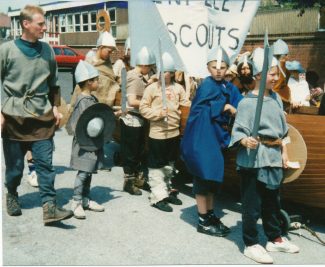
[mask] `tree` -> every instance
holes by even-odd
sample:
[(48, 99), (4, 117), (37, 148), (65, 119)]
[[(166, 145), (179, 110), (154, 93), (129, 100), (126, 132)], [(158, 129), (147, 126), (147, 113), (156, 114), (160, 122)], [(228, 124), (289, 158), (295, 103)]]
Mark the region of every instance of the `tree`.
[(298, 16), (302, 16), (305, 12), (305, 8), (309, 8), (317, 6), (318, 7), (325, 7), (325, 0), (278, 0), (278, 3), (281, 5), (285, 6), (289, 6), (293, 8), (300, 9), (300, 14), (299, 12)]

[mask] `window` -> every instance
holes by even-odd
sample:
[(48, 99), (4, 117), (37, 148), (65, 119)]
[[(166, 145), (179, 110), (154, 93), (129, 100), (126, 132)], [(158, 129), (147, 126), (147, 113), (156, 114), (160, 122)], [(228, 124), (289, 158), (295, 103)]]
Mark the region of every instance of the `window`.
[(117, 29), (116, 25), (111, 25), (110, 32), (113, 36), (115, 39), (116, 37), (116, 27)]
[(98, 30), (96, 28), (96, 19), (97, 13), (96, 11), (94, 12), (90, 12), (90, 31), (94, 31)]
[(71, 56), (76, 56), (76, 53), (70, 49), (68, 48), (64, 48), (63, 51), (64, 55)]
[(116, 23), (116, 8), (110, 8), (109, 11), (110, 22), (114, 24)]
[(67, 17), (67, 32), (73, 32), (73, 16), (72, 14), (68, 14)]
[(116, 26), (116, 8), (111, 8), (109, 9), (108, 10), (108, 11), (110, 19), (111, 26), (110, 31), (114, 38), (115, 37), (116, 39), (116, 33), (117, 35), (116, 31), (117, 27)]
[(89, 31), (89, 20), (88, 13), (82, 13), (82, 31), (85, 32)]
[(54, 18), (54, 32), (57, 33), (59, 32), (59, 23), (58, 16), (54, 16), (53, 20)]
[(60, 28), (61, 29), (60, 32), (66, 32), (66, 16), (67, 15), (63, 14), (59, 16)]
[(80, 14), (74, 14), (74, 27), (75, 31), (74, 29), (75, 32), (79, 32), (81, 31), (80, 24)]
[(55, 55), (61, 55), (61, 48), (55, 47), (53, 47), (53, 48)]

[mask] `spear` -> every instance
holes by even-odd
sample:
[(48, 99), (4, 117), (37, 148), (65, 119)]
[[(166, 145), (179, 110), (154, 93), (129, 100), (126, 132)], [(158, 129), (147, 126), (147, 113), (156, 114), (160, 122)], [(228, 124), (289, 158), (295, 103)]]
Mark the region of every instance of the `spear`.
[[(158, 49), (160, 61), (160, 77), (161, 79), (162, 95), (163, 109), (167, 109), (166, 92), (166, 87), (165, 83), (164, 70), (162, 54), (161, 44), (161, 40), (159, 37), (158, 42)], [(164, 120), (166, 123), (168, 119), (168, 117), (165, 117)]]
[[(260, 124), (261, 115), (265, 90), (267, 74), (269, 67), (269, 62), (272, 62), (272, 52), (270, 55), (270, 47), (268, 41), (268, 36), (266, 31), (264, 38), (264, 59), (263, 64), (261, 81), (260, 83), (258, 96), (255, 115), (252, 133), (252, 138), (253, 136), (256, 140), (258, 136), (258, 131)], [(250, 150), (249, 157), (250, 166), (252, 167), (254, 166), (255, 158), (256, 160), (257, 149), (253, 149), (255, 150)]]

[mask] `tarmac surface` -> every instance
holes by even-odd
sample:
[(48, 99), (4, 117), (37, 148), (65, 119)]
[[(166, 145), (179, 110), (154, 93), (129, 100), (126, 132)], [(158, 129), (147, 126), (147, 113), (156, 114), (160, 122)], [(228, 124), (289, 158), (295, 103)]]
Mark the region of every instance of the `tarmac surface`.
[[(191, 192), (191, 184), (181, 184), (179, 197), (184, 203), (180, 206), (173, 206), (174, 211), (169, 214), (149, 206), (148, 193), (144, 190), (142, 196), (132, 196), (122, 191), (123, 173), (121, 167), (113, 167), (111, 172), (101, 171), (94, 175), (91, 187), (91, 195), (93, 199), (105, 206), (105, 212), (97, 213), (86, 211), (87, 218), (83, 220), (72, 218), (52, 226), (44, 226), (42, 220), (42, 209), (38, 189), (30, 186), (24, 177), (18, 191), (23, 214), (18, 217), (11, 217), (6, 214), (5, 197), (6, 189), (2, 187), (2, 210), (3, 265), (158, 265), (221, 264), (226, 265), (255, 264), (251, 260), (242, 255), (244, 245), (241, 238), (241, 224), (240, 203), (236, 202), (235, 197), (227, 192), (220, 193), (217, 197), (215, 212), (221, 217), (224, 224), (231, 228), (231, 233), (226, 238), (214, 237), (196, 232), (197, 212), (194, 199)], [(53, 163), (57, 173), (55, 184), (57, 191), (58, 204), (66, 208), (70, 208), (76, 171), (69, 168), (72, 138), (63, 129), (56, 132), (55, 139), (55, 149)], [(299, 265), (304, 264), (325, 264), (325, 249), (315, 237), (305, 230), (289, 232), (288, 238), (301, 248), (301, 253), (290, 255), (282, 253), (271, 253), (275, 264)], [(308, 226), (317, 232), (320, 238), (325, 239), (325, 222), (319, 219), (319, 214), (311, 214), (305, 209), (303, 215), (312, 218)], [(259, 220), (260, 239), (263, 246), (267, 243)], [(2, 178), (5, 170), (4, 160), (2, 160)], [(25, 176), (28, 171), (25, 167)]]
[[(105, 212), (97, 213), (86, 211), (87, 218), (83, 221), (72, 218), (52, 226), (44, 226), (42, 219), (42, 209), (38, 189), (30, 186), (26, 181), (27, 167), (25, 167), (24, 176), (18, 191), (23, 214), (18, 217), (11, 217), (7, 215), (5, 203), (4, 173), (5, 167), (3, 155), (1, 151), (2, 181), (2, 265), (37, 265), (41, 266), (58, 265), (79, 265), (83, 266), (104, 265), (188, 265), (192, 264), (205, 265), (248, 265), (256, 263), (242, 255), (244, 247), (241, 236), (241, 208), (237, 195), (223, 190), (216, 198), (215, 212), (221, 217), (224, 224), (231, 228), (231, 232), (226, 238), (214, 237), (196, 232), (197, 218), (197, 212), (194, 198), (191, 192), (191, 183), (179, 185), (180, 192), (179, 197), (184, 203), (180, 206), (173, 206), (174, 212), (166, 213), (149, 206), (148, 193), (144, 190), (142, 196), (132, 196), (122, 191), (123, 179), (123, 170), (119, 167), (113, 167), (111, 172), (101, 171), (93, 175), (91, 187), (91, 195), (94, 200), (105, 206)], [(55, 136), (55, 150), (53, 160), (57, 175), (55, 183), (58, 204), (66, 208), (70, 208), (76, 171), (69, 168), (72, 139), (67, 133), (65, 129), (60, 129)], [(271, 253), (275, 264), (298, 265), (325, 265), (325, 247), (313, 236), (305, 230), (296, 230), (289, 233), (288, 238), (300, 247), (301, 253), (290, 255), (282, 253)], [(282, 203), (285, 207), (289, 214), (301, 214), (304, 220), (310, 220), (307, 225), (317, 233), (321, 239), (325, 241), (325, 212), (302, 207), (291, 203)], [(68, 72), (59, 72), (59, 81), (63, 98), (69, 104), (72, 88), (72, 75)], [(259, 220), (260, 239), (262, 246), (267, 243)]]

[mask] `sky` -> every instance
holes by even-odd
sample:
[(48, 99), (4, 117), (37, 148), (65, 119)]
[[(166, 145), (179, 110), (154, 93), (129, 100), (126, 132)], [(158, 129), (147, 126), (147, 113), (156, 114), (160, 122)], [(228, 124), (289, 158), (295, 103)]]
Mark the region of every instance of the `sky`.
[(9, 5), (12, 9), (19, 9), (23, 7), (27, 4), (31, 4), (38, 5), (48, 3), (52, 3), (57, 1), (54, 0), (0, 0), (0, 12), (7, 13)]

